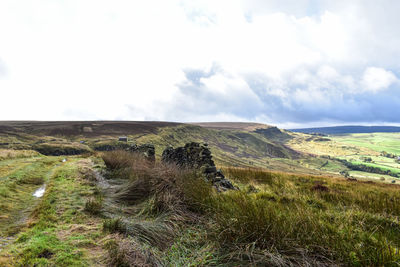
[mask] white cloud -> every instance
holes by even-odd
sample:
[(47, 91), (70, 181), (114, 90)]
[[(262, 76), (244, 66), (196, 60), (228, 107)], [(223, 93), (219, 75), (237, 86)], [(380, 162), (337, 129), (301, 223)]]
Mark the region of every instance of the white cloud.
[[(346, 112), (337, 110), (337, 104), (347, 110), (349, 102), (354, 107), (368, 109), (377, 95), (390, 91), (391, 86), (397, 85), (397, 76), (400, 70), (400, 35), (398, 10), (400, 3), (393, 1), (383, 1), (378, 4), (374, 1), (315, 1), (305, 0), (294, 1), (229, 0), (221, 1), (157, 0), (141, 1), (117, 0), (57, 1), (5, 0), (0, 2), (0, 56), (7, 65), (7, 76), (1, 77), (5, 64), (0, 63), (0, 89), (6, 100), (0, 107), (0, 119), (115, 119), (210, 120), (222, 119), (243, 120), (267, 120), (271, 123), (288, 124), (306, 120), (326, 120), (330, 115), (336, 120), (347, 120)], [(198, 82), (190, 80), (186, 74), (189, 69), (201, 72)], [(371, 94), (371, 99), (363, 98)]]
[(372, 67), (368, 67), (365, 71), (362, 78), (361, 83), (362, 89), (366, 90), (364, 91), (369, 91), (376, 92), (387, 89), (390, 86), (394, 83), (398, 81), (397, 77), (390, 71), (388, 71), (382, 68)]
[(1, 58), (0, 59), (0, 79), (4, 78), (6, 76), (7, 72), (6, 64), (3, 62)]

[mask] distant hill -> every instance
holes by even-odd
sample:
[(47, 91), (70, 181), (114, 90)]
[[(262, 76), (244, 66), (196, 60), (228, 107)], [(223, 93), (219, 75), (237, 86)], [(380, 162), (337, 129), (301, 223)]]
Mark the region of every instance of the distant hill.
[(257, 129), (265, 129), (273, 127), (273, 126), (268, 125), (259, 123), (243, 122), (197, 122), (195, 123), (190, 123), (190, 124), (199, 126), (210, 129), (225, 130), (240, 130), (253, 131)]
[(306, 133), (335, 134), (342, 134), (359, 133), (363, 133), (386, 132), (400, 132), (400, 127), (392, 126), (336, 126), (332, 127), (325, 127), (311, 128), (291, 129), (288, 131)]
[(80, 135), (94, 137), (104, 135), (122, 135), (143, 134), (156, 133), (160, 128), (167, 127), (171, 127), (181, 125), (181, 123), (157, 121), (0, 121), (0, 134), (21, 133), (27, 133), (35, 135), (44, 135), (53, 136), (57, 135), (68, 136), (75, 136)]
[[(94, 150), (98, 147), (110, 145), (115, 145), (120, 136), (126, 136), (130, 142), (141, 144), (151, 143), (156, 147), (156, 155), (161, 156), (162, 151), (168, 146), (179, 147), (191, 142), (207, 143), (212, 151), (214, 159), (218, 164), (226, 166), (238, 166), (245, 167), (250, 166), (261, 167), (266, 165), (272, 159), (298, 159), (302, 154), (294, 150), (284, 143), (292, 138), (289, 134), (273, 126), (256, 123), (239, 123), (235, 122), (199, 123), (193, 124), (156, 121), (0, 121), (0, 149), (32, 149), (40, 152), (44, 150), (52, 152), (63, 153), (67, 155), (78, 154)], [(73, 153), (71, 148), (73, 144)]]

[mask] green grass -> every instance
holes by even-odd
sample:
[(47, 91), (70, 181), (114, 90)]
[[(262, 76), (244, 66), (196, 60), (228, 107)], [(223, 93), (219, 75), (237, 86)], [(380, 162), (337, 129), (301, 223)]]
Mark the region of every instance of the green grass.
[(182, 125), (175, 127), (167, 127), (160, 129), (158, 133), (145, 135), (131, 136), (139, 143), (150, 143), (155, 145), (156, 149), (156, 155), (159, 157), (167, 146), (182, 146), (189, 142), (208, 143), (217, 164), (221, 165), (238, 166), (248, 166), (250, 165), (261, 166), (265, 165), (265, 160), (271, 156), (291, 158), (292, 156), (290, 151), (279, 143), (274, 142), (262, 135), (254, 132), (234, 130), (213, 130), (191, 125)]
[[(219, 166), (258, 166), (287, 172), (280, 172), (262, 169), (223, 167), (224, 174), (241, 189), (218, 194), (198, 173), (182, 171), (173, 166), (147, 162), (139, 157), (132, 158), (129, 153), (116, 152), (103, 154), (103, 159), (95, 158), (70, 157), (66, 163), (61, 163), (62, 158), (39, 156), (0, 160), (0, 237), (13, 236), (17, 239), (0, 252), (0, 266), (99, 266), (107, 264), (113, 266), (145, 265), (194, 266), (283, 266), (287, 265), (330, 266), (336, 264), (348, 266), (398, 266), (400, 262), (400, 187), (392, 184), (362, 182), (308, 174), (335, 174), (346, 168), (339, 162), (327, 157), (308, 157), (292, 159), (281, 143), (275, 147), (289, 158), (269, 158), (261, 148), (272, 142), (259, 134), (246, 132), (210, 130), (193, 126), (180, 126), (160, 129), (159, 133), (135, 136), (138, 143), (153, 143), (159, 156), (166, 145), (179, 146), (188, 141), (208, 142)], [(310, 149), (316, 147), (322, 154), (330, 150), (348, 160), (398, 170), (395, 162), (378, 154), (383, 150), (392, 153), (398, 152), (397, 136), (393, 134), (376, 134), (367, 136), (357, 135), (334, 137), (332, 142), (314, 142)], [(93, 171), (93, 163), (98, 169), (108, 167), (107, 179), (100, 183)], [(43, 183), (47, 184), (46, 194), (40, 199), (33, 198), (32, 193)], [(374, 163), (365, 163), (360, 159), (364, 156), (371, 157)], [(383, 175), (368, 174), (377, 181)], [(350, 175), (362, 175), (367, 173), (350, 171)], [(68, 144), (68, 140), (60, 138), (57, 142)], [(51, 143), (50, 137), (45, 137), (43, 141)], [(301, 145), (306, 149), (307, 143), (302, 141)], [(387, 176), (385, 182), (390, 182)]]
[[(104, 236), (101, 232), (101, 223), (92, 224), (95, 222), (88, 213), (84, 212), (85, 202), (85, 197), (93, 194), (94, 190), (93, 186), (79, 179), (78, 167), (80, 163), (80, 158), (70, 158), (68, 162), (53, 169), (51, 176), (47, 178), (47, 187), (44, 195), (38, 202), (26, 223), (19, 233), (15, 242), (7, 247), (7, 250), (0, 253), (0, 265), (11, 266), (85, 266), (92, 265), (91, 257), (87, 250), (96, 245), (98, 238)], [(83, 233), (80, 229), (86, 229)], [(8, 254), (13, 257), (5, 257)]]
[[(32, 209), (32, 204), (37, 203), (37, 199), (32, 195), (34, 191), (47, 181), (52, 174), (52, 170), (59, 161), (57, 158), (50, 159), (40, 158), (36, 158), (23, 163), (20, 160), (14, 159), (15, 162), (9, 161), (6, 166), (0, 166), (0, 173), (6, 174), (0, 178), (0, 236), (10, 233), (18, 232), (18, 230), (21, 226), (21, 222), (28, 216)], [(1, 173), (2, 169), (6, 169), (6, 171)]]
[[(134, 197), (128, 200), (124, 195), (114, 195), (123, 202), (116, 206), (112, 206), (112, 210), (122, 210), (115, 219), (106, 221), (105, 228), (131, 236), (142, 251), (147, 251), (160, 262), (189, 266), (206, 265), (235, 266), (242, 265), (326, 265), (339, 264), (353, 266), (395, 266), (400, 263), (400, 225), (398, 221), (400, 214), (400, 202), (399, 187), (377, 183), (365, 183), (325, 177), (318, 177), (274, 172), (258, 169), (224, 168), (224, 172), (240, 189), (219, 194), (198, 176), (186, 176), (174, 170), (156, 164), (139, 169), (137, 165), (130, 170), (137, 175), (129, 177), (135, 181), (128, 186), (121, 181), (117, 183), (130, 192), (127, 196)], [(150, 187), (145, 183), (141, 183), (142, 179), (150, 182)], [(136, 216), (128, 215), (132, 211)], [(155, 241), (154, 234), (159, 238)]]
[(189, 228), (183, 232), (175, 239), (173, 243), (162, 255), (165, 261), (169, 263), (170, 266), (215, 266), (220, 264), (220, 259), (218, 253), (215, 249), (217, 245), (207, 238), (207, 233), (205, 228), (198, 227), (194, 228)]
[[(375, 173), (371, 173), (359, 171), (349, 171), (349, 174), (354, 177), (360, 179), (364, 179), (364, 178), (369, 180), (378, 181), (389, 183), (394, 180), (398, 181), (398, 178), (393, 177), (388, 175), (377, 174)], [(383, 177), (384, 179), (381, 178)]]
[(333, 139), (341, 142), (346, 144), (355, 145), (355, 146), (368, 148), (377, 152), (385, 151), (389, 153), (400, 155), (400, 133), (367, 133), (365, 134), (352, 134), (332, 136)]
[(373, 163), (358, 161), (352, 161), (353, 164), (362, 164), (368, 166), (375, 167), (379, 168), (383, 170), (388, 170), (394, 173), (400, 173), (400, 168), (387, 167), (386, 165)]
[[(398, 222), (400, 197), (398, 193), (399, 188), (380, 185), (361, 183), (355, 183), (326, 178), (289, 176), (282, 173), (273, 173), (254, 170), (243, 170), (227, 169), (229, 176), (244, 184), (254, 183), (261, 191), (250, 195), (242, 192), (232, 192), (222, 195), (217, 195), (217, 204), (211, 208), (216, 217), (220, 232), (218, 236), (222, 243), (235, 247), (251, 243), (261, 249), (284, 251), (289, 251), (296, 248), (307, 250), (310, 256), (317, 255), (331, 256), (331, 260), (351, 265), (388, 265), (400, 262), (400, 226)], [(327, 187), (329, 191), (316, 191), (312, 189), (316, 182)]]

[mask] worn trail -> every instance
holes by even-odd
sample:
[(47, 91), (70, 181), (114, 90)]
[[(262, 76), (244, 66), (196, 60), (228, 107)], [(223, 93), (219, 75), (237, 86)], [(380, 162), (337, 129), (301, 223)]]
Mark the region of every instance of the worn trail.
[(0, 162), (0, 251), (4, 250), (15, 239), (15, 235), (26, 225), (30, 215), (36, 206), (40, 203), (40, 199), (39, 195), (34, 195), (38, 188), (43, 187), (43, 184), (47, 182), (59, 165), (59, 158), (50, 159), (42, 157), (31, 158), (7, 160)]
[[(90, 159), (78, 157), (70, 157), (66, 160), (62, 157), (42, 157), (33, 163), (15, 171), (8, 177), (12, 177), (3, 188), (6, 196), (0, 196), (0, 266), (103, 266), (104, 257), (106, 253), (103, 249), (102, 219), (85, 212), (85, 204), (88, 199), (93, 197), (96, 188), (85, 178), (80, 170), (84, 167), (91, 169), (93, 165)], [(15, 167), (18, 168), (18, 163), (14, 163)], [(35, 179), (39, 177), (43, 179)]]

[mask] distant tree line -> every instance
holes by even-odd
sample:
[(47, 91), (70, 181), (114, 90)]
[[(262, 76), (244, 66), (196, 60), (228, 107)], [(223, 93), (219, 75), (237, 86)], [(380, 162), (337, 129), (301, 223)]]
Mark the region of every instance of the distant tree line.
[(336, 159), (343, 164), (348, 168), (352, 170), (361, 171), (365, 172), (381, 174), (399, 178), (400, 177), (398, 173), (395, 173), (389, 170), (385, 170), (380, 168), (366, 165), (362, 164), (355, 164), (348, 161), (344, 159)]
[(361, 157), (361, 158), (364, 162), (368, 162), (372, 163), (373, 161), (371, 157)]
[(385, 151), (382, 151), (381, 154), (381, 156), (389, 158), (397, 158), (397, 156), (395, 154), (389, 153)]

